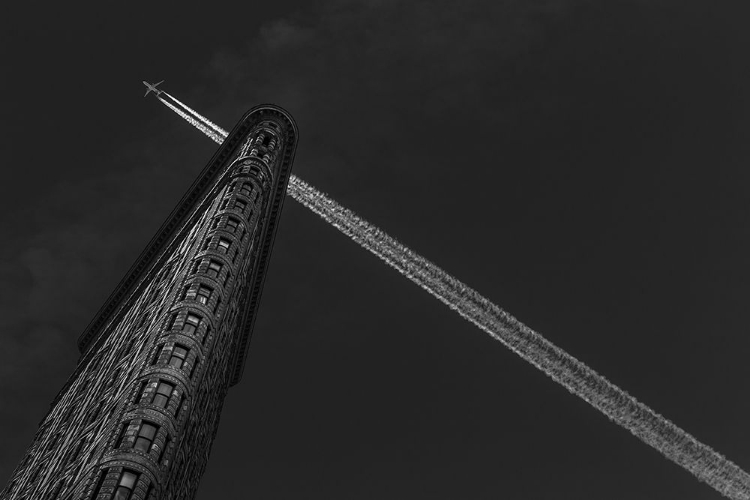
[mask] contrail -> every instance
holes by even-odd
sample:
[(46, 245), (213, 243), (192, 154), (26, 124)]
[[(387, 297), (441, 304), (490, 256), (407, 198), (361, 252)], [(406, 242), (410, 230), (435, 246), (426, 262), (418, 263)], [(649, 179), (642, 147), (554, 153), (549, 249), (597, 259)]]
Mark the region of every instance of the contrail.
[(160, 92), (166, 95), (181, 107), (189, 113), (219, 134), (223, 134), (223, 137), (226, 137), (227, 132), (217, 125), (198, 113), (194, 110), (186, 105), (170, 94), (165, 91)]
[(184, 112), (164, 99), (157, 95), (157, 97), (161, 102), (205, 134), (216, 142), (220, 144), (222, 143), (227, 134), (225, 130), (219, 129), (220, 133), (211, 129), (200, 121)]
[[(291, 174), (287, 191), (289, 195), (438, 299), (467, 320), (474, 324), (612, 420), (727, 497), (736, 500), (750, 500), (750, 475), (735, 464), (624, 391), (590, 368), (525, 325), (474, 290), (335, 201), (297, 177)], [(190, 109), (193, 118), (164, 102), (189, 122), (220, 145), (228, 133)]]

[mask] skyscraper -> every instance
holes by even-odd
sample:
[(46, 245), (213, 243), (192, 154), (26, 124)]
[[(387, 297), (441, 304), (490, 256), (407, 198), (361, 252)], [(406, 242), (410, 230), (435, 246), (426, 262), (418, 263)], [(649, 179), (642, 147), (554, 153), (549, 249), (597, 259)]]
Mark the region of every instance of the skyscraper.
[(52, 403), (28, 451), (0, 495), (0, 499), (144, 500), (193, 498), (206, 465), (226, 392), (240, 380), (296, 147), (298, 129), (290, 115), (277, 106), (263, 105), (246, 112), (78, 340), (81, 356), (76, 369)]

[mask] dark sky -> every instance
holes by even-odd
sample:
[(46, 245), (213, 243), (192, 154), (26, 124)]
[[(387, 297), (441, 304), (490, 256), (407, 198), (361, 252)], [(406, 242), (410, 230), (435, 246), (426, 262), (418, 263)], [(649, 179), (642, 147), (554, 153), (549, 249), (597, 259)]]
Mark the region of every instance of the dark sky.
[[(271, 102), (286, 108), (299, 124), (300, 138), (293, 172), (439, 265), (746, 470), (750, 469), (750, 374), (747, 305), (750, 294), (750, 40), (746, 2), (517, 0), (426, 2), (316, 0), (312, 2), (245, 2), (243, 7), (130, 5), (126, 10), (102, 10), (101, 3), (15, 3), (5, 7), (1, 29), (3, 134), (0, 214), (4, 243), (0, 248), (0, 429), (0, 482), (10, 477), (53, 398), (75, 367), (78, 336), (217, 147), (144, 92), (141, 80), (166, 80), (162, 87), (228, 130), (250, 106)], [(619, 427), (287, 197), (243, 380), (230, 391), (199, 498), (319, 499), (718, 499), (720, 495)]]

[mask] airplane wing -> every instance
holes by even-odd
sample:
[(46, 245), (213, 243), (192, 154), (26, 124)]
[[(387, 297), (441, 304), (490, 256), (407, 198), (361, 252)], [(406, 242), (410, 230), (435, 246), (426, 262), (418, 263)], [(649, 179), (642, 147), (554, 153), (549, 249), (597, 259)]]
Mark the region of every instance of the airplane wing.
[(143, 83), (147, 88), (147, 90), (143, 97), (145, 97), (150, 93), (148, 92), (153, 92), (158, 96), (162, 91), (156, 88), (159, 85), (165, 81), (163, 80), (159, 82), (154, 84), (150, 84), (144, 80)]

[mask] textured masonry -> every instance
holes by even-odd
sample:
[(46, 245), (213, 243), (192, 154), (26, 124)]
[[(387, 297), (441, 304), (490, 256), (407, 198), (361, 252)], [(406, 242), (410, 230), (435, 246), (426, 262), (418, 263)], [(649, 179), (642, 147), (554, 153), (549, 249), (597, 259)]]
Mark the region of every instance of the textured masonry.
[(26, 454), (0, 496), (0, 500), (43, 499), (126, 500), (193, 499), (218, 427), (221, 408), (229, 387), (237, 383), (241, 375), (296, 146), (298, 129), (289, 115), (279, 107), (264, 104), (246, 113), (78, 340), (82, 354), (77, 367), (52, 404)]

